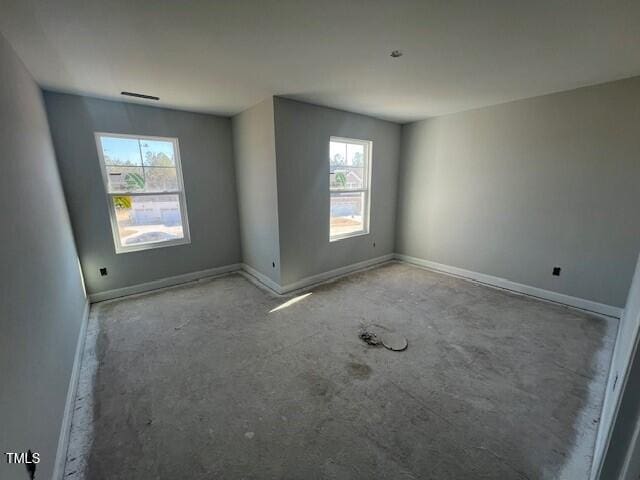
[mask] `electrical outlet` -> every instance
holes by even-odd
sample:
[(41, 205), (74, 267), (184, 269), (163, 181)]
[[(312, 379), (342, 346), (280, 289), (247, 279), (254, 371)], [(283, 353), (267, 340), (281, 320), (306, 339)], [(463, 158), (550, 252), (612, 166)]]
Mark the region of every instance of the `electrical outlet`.
[(554, 267), (552, 273), (553, 276), (560, 276), (561, 271), (561, 267)]
[(107, 268), (105, 267), (103, 267), (99, 269), (101, 277), (102, 276), (107, 276), (108, 274)]

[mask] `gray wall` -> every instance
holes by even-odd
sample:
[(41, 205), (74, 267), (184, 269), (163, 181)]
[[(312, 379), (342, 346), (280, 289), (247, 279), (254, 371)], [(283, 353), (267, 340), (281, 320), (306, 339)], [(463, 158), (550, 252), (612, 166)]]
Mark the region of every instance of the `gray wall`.
[[(397, 124), (365, 116), (275, 97), (275, 123), (278, 190), (278, 210), (282, 264), (281, 285), (290, 284), (309, 276), (394, 252), (394, 234), (401, 127)], [(332, 135), (373, 141), (370, 234), (329, 243), (329, 177), (328, 172), (329, 140)]]
[[(239, 232), (231, 136), (231, 119), (208, 115), (101, 100), (78, 96), (45, 92), (45, 100), (65, 192), (73, 225), (88, 292), (95, 293), (230, 264), (240, 261)], [(116, 255), (94, 136), (95, 131), (115, 133), (177, 137), (179, 142), (191, 238), (190, 244)], [(109, 274), (105, 278), (99, 275), (99, 267), (108, 267)]]
[(240, 218), (243, 262), (280, 284), (280, 247), (279, 243), (275, 146), (274, 129), (274, 110), (272, 97), (233, 118), (233, 139)]
[[(508, 279), (516, 282), (620, 307), (624, 306), (640, 244), (640, 187), (640, 77), (431, 119), (403, 126), (403, 158), (400, 177), (397, 249), (399, 253)], [(563, 267), (561, 277), (553, 277), (550, 272), (555, 265)]]
[(36, 478), (51, 478), (65, 403), (82, 316), (86, 302), (79, 265), (40, 90), (4, 38), (0, 34), (0, 136), (2, 173), (0, 177), (0, 203), (3, 207), (0, 259), (0, 445), (3, 457), (0, 463), (0, 478), (26, 478), (24, 465), (6, 465), (4, 452), (30, 450), (41, 453), (41, 462), (37, 467)]

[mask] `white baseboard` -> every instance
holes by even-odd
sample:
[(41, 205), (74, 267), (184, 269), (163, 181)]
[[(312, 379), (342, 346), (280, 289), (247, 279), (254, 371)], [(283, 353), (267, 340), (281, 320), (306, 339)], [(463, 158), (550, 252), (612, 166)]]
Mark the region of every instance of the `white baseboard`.
[(260, 283), (274, 293), (279, 295), (283, 295), (312, 286), (316, 285), (329, 280), (333, 280), (339, 277), (380, 264), (393, 260), (395, 254), (389, 254), (378, 257), (359, 262), (304, 278), (295, 282), (282, 286), (276, 282), (247, 264), (242, 264), (243, 270)]
[(270, 278), (249, 265), (245, 263), (241, 264), (243, 271), (247, 273), (251, 277), (250, 280), (254, 279), (267, 288), (277, 294), (282, 294), (282, 287), (276, 282)]
[(254, 268), (244, 263), (239, 263), (176, 276), (169, 277), (145, 283), (100, 292), (88, 295), (90, 303), (94, 303), (137, 294), (186, 283), (231, 272), (242, 270), (275, 293), (281, 295), (313, 285), (344, 275), (392, 260), (395, 254), (388, 254), (379, 257), (352, 264), (305, 278), (290, 284), (282, 286)]
[(591, 312), (619, 319), (624, 309), (531, 286), (518, 283), (505, 279), (402, 254), (388, 254), (349, 265), (311, 276), (283, 286), (273, 280), (247, 264), (239, 263), (171, 277), (136, 285), (110, 290), (89, 295), (89, 301), (93, 303), (164, 288), (240, 270), (245, 272), (275, 293), (281, 295), (305, 288), (376, 265), (395, 259), (431, 270), (473, 280), (477, 282)]
[(621, 317), (623, 309), (616, 307), (592, 301), (547, 290), (518, 283), (502, 278), (463, 269), (419, 258), (401, 254), (395, 254), (395, 259), (431, 270), (473, 280), (477, 282), (523, 294), (556, 303), (607, 316), (617, 318)]
[(301, 279), (295, 282), (285, 285), (281, 287), (282, 293), (290, 293), (296, 290), (298, 290), (330, 280), (361, 270), (380, 264), (387, 262), (394, 259), (394, 254), (388, 254), (382, 256), (366, 260), (328, 271)]
[(149, 282), (96, 293), (89, 295), (90, 302), (93, 303), (150, 291), (177, 285), (239, 270), (243, 264), (237, 263), (209, 269), (165, 278)]
[(76, 349), (69, 383), (65, 405), (57, 449), (52, 480), (61, 480), (63, 478), (72, 420), (73, 416), (73, 409), (77, 391), (81, 365), (82, 355), (84, 348), (84, 344), (88, 322), (90, 309), (90, 303), (87, 298), (83, 311), (80, 329), (77, 340)]

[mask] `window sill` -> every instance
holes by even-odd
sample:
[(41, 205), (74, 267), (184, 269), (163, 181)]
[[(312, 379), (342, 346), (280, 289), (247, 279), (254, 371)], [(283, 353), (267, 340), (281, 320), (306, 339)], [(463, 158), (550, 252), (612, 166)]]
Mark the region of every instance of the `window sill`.
[(358, 231), (360, 232), (355, 232), (347, 234), (340, 235), (332, 237), (330, 237), (329, 242), (332, 243), (338, 241), (361, 236), (369, 235), (370, 231)]
[(178, 239), (180, 240), (160, 242), (154, 243), (128, 247), (116, 247), (116, 254), (122, 254), (142, 251), (160, 248), (190, 244), (191, 242), (189, 238)]

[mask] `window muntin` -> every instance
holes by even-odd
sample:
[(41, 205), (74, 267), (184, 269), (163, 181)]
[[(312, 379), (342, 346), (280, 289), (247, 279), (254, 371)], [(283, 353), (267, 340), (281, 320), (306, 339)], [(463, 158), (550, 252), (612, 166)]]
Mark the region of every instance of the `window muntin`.
[(371, 161), (372, 142), (368, 141), (336, 137), (331, 137), (329, 147), (330, 220), (330, 241), (332, 241), (368, 233), (369, 229)]
[(96, 142), (107, 196), (116, 253), (120, 253), (188, 243), (190, 240), (179, 152), (178, 142), (176, 138), (165, 138), (102, 133), (96, 133)]

